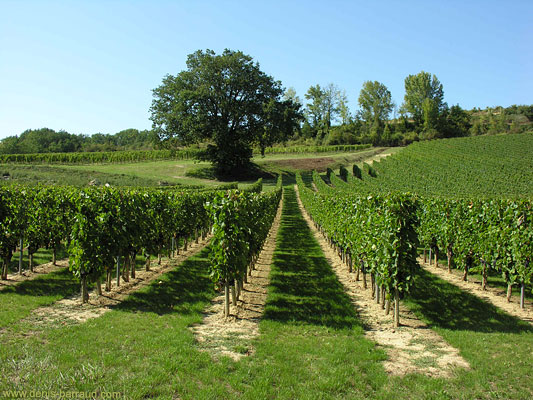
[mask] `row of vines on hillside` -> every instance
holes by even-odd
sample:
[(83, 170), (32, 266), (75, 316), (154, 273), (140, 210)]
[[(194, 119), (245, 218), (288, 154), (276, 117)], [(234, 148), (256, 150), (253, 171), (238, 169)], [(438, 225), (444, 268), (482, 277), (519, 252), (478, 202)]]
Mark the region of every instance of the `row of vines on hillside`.
[[(449, 271), (456, 266), (464, 270), (463, 280), (467, 280), (469, 269), (475, 265), (481, 265), (482, 289), (486, 288), (488, 271), (491, 269), (503, 275), (508, 287), (506, 299), (510, 300), (513, 285), (519, 285), (521, 289), (521, 307), (524, 307), (524, 297), (525, 287), (533, 282), (533, 267), (530, 262), (533, 252), (533, 206), (530, 199), (481, 198), (472, 196), (464, 199), (434, 196), (418, 196), (417, 201), (417, 218), (419, 222), (417, 233), (420, 242), (426, 249), (430, 248), (430, 262), (433, 254), (437, 263), (439, 252), (447, 254)], [(348, 184), (332, 174), (329, 179), (333, 186), (327, 185), (317, 172), (313, 172), (313, 181), (320, 192), (333, 196), (374, 196), (374, 192), (384, 194), (391, 191), (384, 188), (375, 191), (377, 182), (368, 183), (372, 178), (360, 180), (353, 176)], [(428, 258), (425, 249), (424, 258)]]
[[(32, 255), (41, 247), (57, 249), (62, 242), (68, 247), (70, 269), (82, 282), (83, 300), (87, 300), (87, 281), (91, 279), (99, 282), (101, 276), (106, 273), (106, 285), (109, 290), (112, 269), (124, 259), (122, 275), (127, 281), (129, 274), (129, 269), (138, 254), (145, 254), (148, 268), (150, 256), (159, 256), (173, 252), (180, 238), (186, 243), (187, 239), (206, 232), (210, 225), (210, 218), (203, 205), (213, 198), (216, 192), (193, 192), (165, 191), (146, 189), (127, 190), (105, 187), (80, 189), (59, 187), (2, 187), (0, 191), (0, 255), (2, 259), (1, 279), (6, 279), (11, 258), (17, 247), (28, 249), (31, 270), (32, 266)], [(134, 263), (130, 274), (135, 277)], [(120, 280), (120, 270), (116, 277)]]
[(482, 267), (482, 290), (486, 288), (488, 268), (501, 272), (508, 286), (507, 299), (510, 300), (512, 285), (519, 284), (521, 288), (521, 307), (524, 307), (524, 295), (525, 285), (533, 283), (533, 267), (530, 263), (533, 252), (533, 212), (531, 200), (491, 199), (493, 200), (428, 198), (420, 201), (419, 215), (420, 219), (419, 236), (422, 243), (434, 253), (436, 266), (439, 252), (446, 252), (449, 272), (456, 265), (464, 270), (463, 280), (467, 280), (468, 273), (474, 262), (479, 261)]
[(417, 220), (417, 201), (412, 195), (367, 196), (344, 195), (317, 180), (315, 174), (315, 182), (319, 190), (318, 193), (304, 186), (301, 176), (297, 175), (297, 180), (301, 201), (321, 233), (325, 235), (330, 244), (335, 247), (350, 269), (357, 269), (357, 280), (361, 271), (363, 275), (363, 282), (366, 288), (366, 275), (370, 273), (375, 300), (382, 303), (388, 314), (393, 298), (395, 306), (395, 325), (399, 327), (399, 294), (408, 292), (411, 283), (416, 262), (418, 239), (416, 232)]
[[(192, 149), (168, 150), (147, 150), (125, 151), (91, 152), (47, 153), (21, 154), (4, 154), (0, 155), (0, 163), (39, 164), (83, 164), (106, 163), (123, 163), (149, 161), (174, 160), (182, 160), (197, 159), (203, 151), (199, 149), (190, 148)], [(345, 152), (362, 150), (371, 147), (367, 144), (363, 145), (358, 145), (313, 146), (288, 146), (272, 147), (265, 149), (265, 154), (287, 154), (337, 152)], [(258, 150), (253, 153), (259, 154)]]
[(230, 290), (232, 294), (232, 301), (235, 306), (243, 286), (251, 272), (266, 239), (276, 214), (281, 197), (281, 178), (279, 178), (276, 190), (270, 193), (260, 193), (259, 187), (246, 191), (230, 191), (223, 193), (219, 192), (206, 206), (213, 223), (213, 236), (210, 255), (210, 275), (215, 284), (224, 287), (225, 295), (224, 316), (229, 316)]

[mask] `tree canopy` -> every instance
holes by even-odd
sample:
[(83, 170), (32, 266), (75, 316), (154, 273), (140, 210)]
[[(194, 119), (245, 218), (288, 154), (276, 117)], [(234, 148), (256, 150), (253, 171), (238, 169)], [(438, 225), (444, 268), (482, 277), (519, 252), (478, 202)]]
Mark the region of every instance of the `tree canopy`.
[(443, 86), (435, 75), (423, 71), (415, 75), (410, 75), (405, 78), (405, 90), (404, 103), (401, 109), (411, 115), (416, 126), (423, 126), (424, 130), (436, 129), (438, 118), (445, 107)]
[(298, 124), (300, 116), (299, 105), (290, 99), (283, 100), (283, 90), (280, 83), (260, 70), (258, 63), (254, 62), (253, 58), (241, 52), (227, 49), (219, 56), (211, 50), (198, 51), (188, 56), (186, 64), (188, 68), (175, 76), (167, 75), (160, 86), (153, 90), (153, 99), (150, 111), (154, 129), (161, 141), (167, 145), (188, 144), (204, 141), (209, 142), (203, 158), (212, 162), (218, 176), (238, 176), (248, 169), (252, 155), (252, 147), (256, 144), (263, 148), (283, 139), (284, 135), (290, 135)]

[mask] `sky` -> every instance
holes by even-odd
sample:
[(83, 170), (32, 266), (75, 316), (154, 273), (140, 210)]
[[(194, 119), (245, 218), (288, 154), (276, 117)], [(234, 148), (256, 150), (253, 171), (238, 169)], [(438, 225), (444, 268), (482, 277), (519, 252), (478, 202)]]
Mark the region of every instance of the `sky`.
[(186, 56), (200, 49), (211, 49), (220, 54), (225, 48), (243, 51), (259, 63), (262, 71), (281, 81), (284, 88), (293, 87), (302, 100), (310, 85), (333, 83), (347, 92), (351, 111), (358, 109), (357, 100), (364, 80), (379, 81), (387, 86), (398, 106), (403, 102), (405, 77), (424, 71), (435, 74), (443, 85), (446, 103), (466, 108), (533, 103), (533, 1), (464, 1), (391, 1), (303, 1), (291, 0), (249, 1), (199, 0), (177, 1), (120, 1), (116, 0), (58, 1), (0, 0), (0, 138), (17, 135), (28, 129), (49, 128), (79, 134), (114, 133), (127, 128), (151, 129), (150, 108), (153, 89), (160, 85), (165, 74), (175, 75), (186, 68)]

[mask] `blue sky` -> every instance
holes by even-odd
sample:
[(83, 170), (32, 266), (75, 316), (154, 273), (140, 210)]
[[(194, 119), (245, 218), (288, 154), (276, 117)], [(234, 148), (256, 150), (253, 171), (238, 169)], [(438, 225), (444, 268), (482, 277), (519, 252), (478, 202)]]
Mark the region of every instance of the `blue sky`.
[(357, 100), (363, 81), (376, 80), (386, 84), (398, 106), (403, 101), (405, 76), (423, 71), (434, 73), (444, 85), (445, 99), (450, 105), (459, 104), (464, 108), (533, 103), (533, 1), (222, 1), (113, 1), (48, 1), (0, 1), (0, 138), (43, 127), (83, 134), (114, 133), (127, 128), (147, 129), (151, 127), (149, 112), (153, 89), (159, 85), (165, 74), (176, 74), (185, 68), (186, 56), (199, 49), (212, 49), (219, 53), (225, 48), (244, 51), (259, 62), (262, 70), (282, 82), (285, 87), (294, 87), (301, 99), (310, 85), (334, 83), (347, 91), (352, 111), (357, 109)]

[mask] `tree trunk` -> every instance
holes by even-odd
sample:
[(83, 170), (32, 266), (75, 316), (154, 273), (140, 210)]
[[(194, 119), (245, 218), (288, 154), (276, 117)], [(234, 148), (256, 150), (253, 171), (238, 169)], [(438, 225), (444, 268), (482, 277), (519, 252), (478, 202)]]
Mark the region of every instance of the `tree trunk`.
[(487, 274), (486, 261), (484, 260), (482, 260), (482, 290), (484, 291), (486, 290), (487, 280)]
[(126, 253), (124, 263), (124, 267), (122, 271), (122, 277), (124, 281), (125, 282), (129, 282), (129, 278), (130, 262), (130, 257), (129, 253)]
[(102, 278), (98, 277), (96, 282), (97, 286), (97, 292), (98, 296), (101, 296), (102, 294), (101, 279)]
[(512, 284), (509, 283), (507, 287), (507, 294), (506, 299), (507, 297), (507, 302), (511, 302), (512, 290)]
[(400, 302), (399, 296), (399, 292), (397, 288), (395, 288), (395, 294), (394, 292), (395, 302), (395, 311), (394, 322), (394, 326), (398, 328), (400, 326), (399, 317), (399, 300)]
[(6, 280), (7, 278), (7, 265), (8, 265), (5, 259), (4, 259), (2, 267), (1, 275), (0, 277), (2, 280)]
[(235, 282), (232, 286), (231, 284), (231, 293), (232, 301), (232, 305), (235, 306), (237, 305), (236, 295), (235, 286)]
[(384, 309), (385, 307), (385, 289), (386, 288), (382, 287), (381, 292), (381, 308)]
[(29, 266), (29, 270), (32, 272), (34, 272), (33, 265), (33, 253), (29, 253), (29, 260), (28, 262)]
[(435, 268), (438, 268), (439, 267), (438, 260), (438, 255), (439, 251), (438, 248), (435, 248), (434, 255), (435, 264)]
[(523, 309), (525, 308), (525, 283), (522, 282), (521, 284), (520, 301), (520, 308)]
[(451, 244), (449, 244), (447, 249), (448, 267), (448, 272), (450, 273), (452, 272), (453, 262), (453, 249)]
[(176, 250), (176, 255), (179, 255), (180, 253), (179, 243), (180, 243), (179, 237), (177, 237), (176, 240), (175, 248)]
[(131, 257), (132, 262), (131, 267), (131, 278), (134, 279), (136, 278), (136, 269), (135, 271), (136, 265), (136, 254), (134, 251), (132, 254), (132, 259)]
[(53, 251), (52, 263), (55, 267), (56, 266), (57, 256), (57, 251), (55, 247), (54, 246)]
[(20, 247), (19, 260), (18, 274), (21, 275), (22, 273), (23, 254), (23, 239), (21, 236), (19, 244)]
[(199, 242), (199, 237), (197, 229), (195, 229), (194, 232), (195, 239), (195, 243), (198, 244)]
[(368, 285), (367, 284), (367, 280), (366, 273), (363, 269), (362, 275), (363, 273), (363, 285), (364, 289), (367, 289)]
[(229, 283), (227, 280), (225, 283), (225, 296), (224, 311), (224, 315), (226, 318), (229, 317)]
[(432, 265), (432, 249), (430, 246), (429, 251), (429, 265)]
[(107, 269), (106, 272), (106, 285), (105, 290), (109, 292), (111, 289), (112, 271), (111, 269)]
[(162, 255), (160, 252), (158, 255), (158, 265), (161, 265), (162, 259)]
[(184, 251), (187, 251), (188, 249), (188, 239), (189, 238), (185, 237), (184, 242)]
[(117, 287), (121, 286), (120, 285), (120, 257), (117, 257), (116, 269), (116, 273)]
[(240, 296), (240, 285), (239, 280), (235, 280), (235, 285), (236, 299), (239, 300)]
[(87, 303), (89, 298), (87, 284), (87, 277), (88, 276), (84, 275), (81, 280), (81, 291), (82, 303)]
[(375, 294), (375, 278), (374, 274), (369, 275), (371, 276), (371, 285), (372, 297), (374, 300)]
[(425, 248), (424, 247), (423, 254), (423, 262), (426, 263), (427, 263), (427, 253)]
[(385, 311), (386, 315), (389, 315), (390, 311), (390, 306), (391, 302), (390, 299), (387, 299), (386, 302), (386, 306)]
[(379, 285), (377, 283), (377, 275), (376, 273), (375, 282), (375, 296), (376, 304), (380, 304), (381, 289)]
[(145, 268), (146, 271), (150, 271), (150, 267), (151, 261), (150, 255), (149, 255), (146, 257)]

